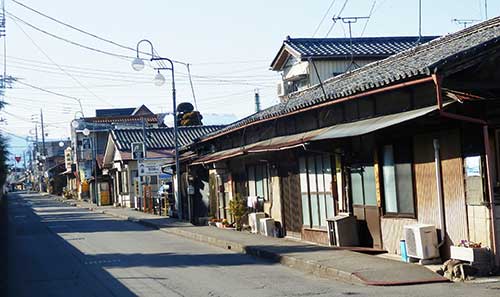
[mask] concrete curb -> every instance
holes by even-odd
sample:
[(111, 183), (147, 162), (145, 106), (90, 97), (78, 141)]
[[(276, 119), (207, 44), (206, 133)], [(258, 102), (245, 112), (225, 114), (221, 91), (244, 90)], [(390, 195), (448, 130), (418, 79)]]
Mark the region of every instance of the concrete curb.
[(361, 285), (384, 286), (389, 286), (410, 285), (437, 282), (440, 280), (435, 280), (411, 282), (375, 282), (367, 280), (355, 273), (348, 272), (331, 267), (323, 265), (315, 261), (308, 260), (293, 256), (280, 254), (266, 249), (251, 247), (235, 242), (220, 239), (216, 237), (206, 235), (188, 231), (181, 227), (166, 227), (149, 221), (115, 213), (111, 211), (89, 208), (77, 203), (66, 201), (63, 199), (57, 199), (73, 206), (87, 209), (143, 225), (150, 228), (196, 241), (208, 244), (213, 246), (264, 259), (269, 260), (312, 275), (323, 278), (342, 281), (347, 283)]
[[(253, 247), (249, 247), (236, 242), (222, 240), (215, 237), (209, 236), (187, 231), (177, 227), (171, 227), (165, 228), (159, 225), (142, 219), (138, 219), (131, 216), (117, 214), (111, 211), (101, 210), (90, 208), (90, 210), (109, 215), (118, 218), (130, 221), (157, 230), (207, 244), (217, 247), (268, 260), (287, 266), (294, 269), (314, 275), (319, 277), (343, 281), (352, 284), (359, 284), (366, 285), (367, 282), (353, 274), (330, 267), (326, 267), (313, 261), (309, 261), (291, 256), (278, 254), (264, 249), (260, 249)], [(63, 199), (57, 199), (73, 206), (89, 209), (89, 208), (77, 203), (66, 201)]]
[(323, 278), (338, 280), (352, 284), (360, 284), (364, 285), (368, 284), (367, 282), (358, 277), (354, 274), (329, 267), (324, 266), (314, 261), (305, 260), (294, 256), (284, 255), (263, 249), (251, 247), (234, 242), (223, 240), (213, 237), (191, 232), (173, 227), (175, 228), (160, 228), (161, 231), (211, 245), (217, 247), (230, 250), (241, 253), (276, 262), (294, 269), (314, 275)]

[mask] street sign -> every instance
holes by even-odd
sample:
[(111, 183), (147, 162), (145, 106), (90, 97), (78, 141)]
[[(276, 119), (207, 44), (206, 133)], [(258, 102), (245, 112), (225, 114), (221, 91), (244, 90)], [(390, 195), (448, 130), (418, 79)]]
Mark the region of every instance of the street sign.
[(170, 167), (162, 167), (161, 169), (162, 173), (173, 175), (173, 169)]
[(157, 176), (161, 174), (162, 173), (161, 168), (161, 167), (164, 163), (164, 161), (162, 160), (148, 159), (141, 159), (143, 160), (138, 160), (138, 166), (139, 176)]
[(144, 143), (142, 142), (136, 142), (131, 144), (132, 148), (132, 159), (137, 160), (143, 159), (145, 155), (145, 150)]

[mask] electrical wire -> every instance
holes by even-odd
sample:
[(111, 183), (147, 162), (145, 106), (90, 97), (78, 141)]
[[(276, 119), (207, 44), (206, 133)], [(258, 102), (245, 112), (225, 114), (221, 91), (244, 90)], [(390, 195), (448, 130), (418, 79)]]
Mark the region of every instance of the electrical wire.
[[(79, 80), (74, 76), (65, 70), (50, 57), (34, 40), (17, 22), (18, 21), (13, 20), (13, 21), (18, 27), (32, 43), (39, 51), (41, 53), (53, 64), (62, 72), (72, 79), (74, 81), (79, 85), (86, 90), (93, 96), (97, 99), (105, 103), (110, 106), (115, 106), (106, 100), (97, 95), (87, 87)], [(79, 100), (79, 101), (81, 105), (81, 100)]]
[(368, 17), (365, 23), (360, 36), (362, 37), (363, 36), (366, 29), (369, 21), (371, 17), (375, 7), (376, 3), (376, 1), (373, 1), (373, 3), (370, 10)]
[(312, 36), (314, 38), (316, 34), (319, 30), (322, 24), (330, 11), (334, 4), (335, 4), (336, 0), (332, 0), (332, 1), (329, 6), (327, 10), (323, 16), (320, 22), (317, 26)]
[[(22, 3), (15, 0), (11, 0), (12, 2), (21, 6), (39, 15), (49, 19), (59, 24), (67, 27), (77, 31), (88, 36), (95, 38), (102, 41), (116, 46), (125, 49), (130, 50), (137, 53), (137, 49), (121, 44), (106, 38), (101, 37), (97, 35), (76, 27), (67, 23), (66, 23), (48, 15), (37, 10)], [(171, 60), (175, 63), (186, 65), (187, 63), (175, 60)], [(151, 53), (150, 53), (140, 51), (138, 52), (146, 55), (151, 56)]]
[[(340, 16), (346, 7), (347, 4), (349, 0), (345, 0), (338, 14), (336, 15), (339, 16)], [(326, 34), (325, 37), (326, 38), (328, 37), (330, 33), (333, 29), (335, 27), (336, 21), (334, 20), (332, 24)]]
[(11, 19), (16, 20), (35, 30), (40, 32), (51, 37), (82, 48), (99, 53), (114, 57), (123, 59), (128, 60), (135, 58), (136, 57), (131, 56), (114, 53), (98, 49), (88, 46), (82, 44), (57, 35), (44, 30), (36, 26), (29, 23), (7, 11), (6, 12), (6, 13)]
[(75, 100), (79, 101), (81, 99), (71, 96), (70, 96), (60, 93), (48, 90), (41, 87), (36, 86), (19, 80), (17, 83), (30, 87), (37, 90), (41, 91), (57, 96), (61, 97)]

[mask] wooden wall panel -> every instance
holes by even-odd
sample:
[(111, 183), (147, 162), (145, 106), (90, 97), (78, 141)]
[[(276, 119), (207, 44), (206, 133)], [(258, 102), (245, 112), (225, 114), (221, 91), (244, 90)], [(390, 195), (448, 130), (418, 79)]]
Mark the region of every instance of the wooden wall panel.
[(313, 242), (325, 245), (329, 244), (328, 234), (326, 230), (311, 229), (307, 229), (305, 227), (302, 231), (302, 240), (307, 241)]
[(439, 216), (437, 199), (436, 180), (434, 158), (433, 139), (432, 135), (416, 135), (414, 138), (414, 158), (415, 188), (415, 196), (417, 203), (417, 216), (419, 223), (433, 224), (439, 227)]
[(414, 157), (415, 185), (417, 204), (417, 217), (419, 223), (433, 224), (437, 227), (439, 232), (440, 224), (435, 171), (433, 139), (437, 137), (440, 141), (440, 150), (445, 214), (447, 233), (446, 237), (447, 241), (441, 251), (444, 257), (449, 257), (449, 246), (457, 243), (462, 239), (468, 239), (468, 233), (467, 228), (468, 224), (465, 200), (463, 173), (463, 167), (461, 155), (461, 147), (459, 130), (453, 130), (451, 131), (443, 131), (439, 133), (420, 135), (414, 136)]
[(280, 167), (280, 180), (281, 200), (283, 212), (282, 216), (285, 229), (292, 232), (300, 233), (302, 229), (302, 209), (301, 200), (300, 181), (298, 173), (295, 168), (289, 165)]
[(400, 254), (399, 245), (400, 240), (404, 239), (403, 226), (417, 223), (417, 220), (413, 219), (391, 218), (382, 218), (381, 223), (382, 235), (383, 245), (383, 249), (387, 250), (390, 253)]
[(443, 190), (445, 206), (446, 221), (447, 235), (450, 242), (446, 243), (452, 245), (459, 243), (461, 239), (468, 239), (467, 225), (468, 227), (465, 194), (465, 190), (463, 171), (463, 163), (461, 155), (460, 135), (458, 129), (441, 134), (440, 140), (441, 150), (443, 185)]

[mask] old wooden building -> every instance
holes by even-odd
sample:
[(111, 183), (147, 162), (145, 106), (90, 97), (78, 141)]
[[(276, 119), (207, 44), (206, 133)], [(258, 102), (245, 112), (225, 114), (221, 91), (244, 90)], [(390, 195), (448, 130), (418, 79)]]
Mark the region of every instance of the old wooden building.
[(495, 18), (464, 30), (439, 38), (344, 74), (329, 79), (308, 89), (290, 94), (286, 100), (205, 137), (192, 148), (200, 155), (190, 166), (209, 169), (211, 186), (211, 214), (221, 217), (227, 216), (227, 202), (238, 193), (246, 197), (259, 196), (264, 202), (264, 212), (281, 224), (286, 236), (327, 244), (326, 219), (342, 213), (357, 216), (360, 245), (398, 252), (399, 242), (403, 237), (403, 226), (418, 222), (436, 225), (441, 243), (441, 254), (445, 259), (449, 254), (449, 247), (465, 240), (480, 242), (491, 249), (498, 262), (500, 238), (500, 206), (496, 206), (500, 196), (500, 72), (498, 67), (500, 59), (500, 18)]

